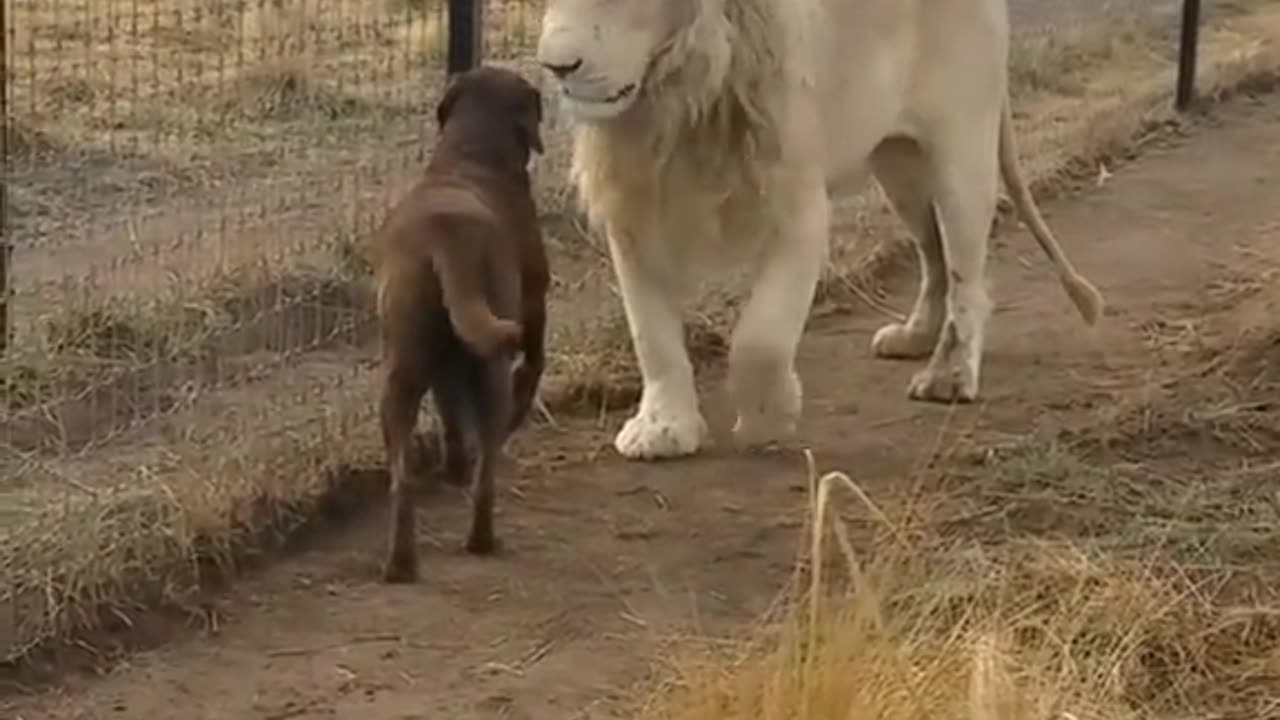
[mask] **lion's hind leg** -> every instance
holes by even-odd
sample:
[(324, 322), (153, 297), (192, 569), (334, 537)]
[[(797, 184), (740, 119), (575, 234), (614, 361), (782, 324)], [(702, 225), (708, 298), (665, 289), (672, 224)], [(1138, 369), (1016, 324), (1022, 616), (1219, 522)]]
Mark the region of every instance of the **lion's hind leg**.
[(915, 141), (907, 138), (891, 138), (882, 142), (872, 154), (871, 163), (876, 177), (891, 204), (912, 235), (918, 256), (920, 279), (914, 306), (905, 322), (885, 324), (872, 338), (872, 353), (881, 358), (924, 358), (935, 348), (946, 316), (947, 273), (938, 216), (933, 201), (933, 189), (921, 149)]
[(998, 185), (997, 144), (998, 116), (993, 116), (990, 123), (969, 122), (938, 139), (932, 144), (929, 162), (937, 191), (935, 202), (943, 251), (947, 267), (946, 317), (928, 365), (912, 378), (907, 392), (912, 399), (939, 402), (971, 402), (978, 396), (986, 324), (991, 310), (986, 288), (986, 264), (989, 233), (995, 210)]

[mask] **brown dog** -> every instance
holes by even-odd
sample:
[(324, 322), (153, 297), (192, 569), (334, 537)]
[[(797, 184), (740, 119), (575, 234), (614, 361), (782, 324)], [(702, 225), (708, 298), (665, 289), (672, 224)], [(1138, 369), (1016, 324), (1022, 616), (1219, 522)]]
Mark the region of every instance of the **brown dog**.
[(481, 449), (474, 470), (473, 518), (466, 550), (487, 555), (498, 547), (493, 528), (494, 468), (507, 435), (523, 424), (544, 368), (545, 295), (550, 279), (527, 167), (532, 152), (542, 153), (540, 92), (517, 74), (493, 67), (480, 67), (454, 76), (436, 108), (440, 134), (422, 178), (392, 210), (372, 241), (371, 258), (375, 273), (385, 379), (380, 402), (381, 423), (391, 476), (391, 528), (383, 578), (390, 583), (416, 579), (415, 519), (410, 484), (410, 449), (421, 401), (430, 389), (443, 427), (445, 468), (450, 483), (465, 484), (473, 464), (467, 455), (467, 429), (476, 431)]

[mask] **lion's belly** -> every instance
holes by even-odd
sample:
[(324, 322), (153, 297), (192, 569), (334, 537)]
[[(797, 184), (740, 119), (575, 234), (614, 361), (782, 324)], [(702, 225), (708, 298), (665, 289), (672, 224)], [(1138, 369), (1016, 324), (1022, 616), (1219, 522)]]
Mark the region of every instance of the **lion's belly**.
[(825, 149), (825, 174), (828, 187), (835, 193), (855, 191), (866, 184), (870, 176), (869, 158), (876, 146), (887, 136), (912, 133), (903, 118), (903, 92), (889, 72), (852, 78), (836, 83), (822, 94), (821, 108)]
[(812, 49), (815, 54), (814, 95), (823, 129), (827, 182), (834, 190), (863, 185), (869, 177), (868, 158), (875, 147), (884, 137), (902, 132), (918, 31), (911, 22), (903, 22), (900, 10), (890, 11), (889, 3), (904, 2), (910, 6), (911, 0), (810, 0), (824, 5), (829, 21), (818, 27)]
[[(823, 124), (828, 185), (842, 189), (865, 184), (869, 177), (868, 157), (877, 145), (888, 136), (920, 137), (929, 132), (928, 119), (951, 113), (980, 112), (1001, 102), (1003, 83), (965, 83), (970, 76), (999, 77), (1007, 56), (1007, 13), (1004, 0), (801, 0), (812, 4), (825, 21), (813, 24), (815, 35), (812, 45), (815, 96)], [(955, 97), (955, 87), (969, 87), (965, 97)]]

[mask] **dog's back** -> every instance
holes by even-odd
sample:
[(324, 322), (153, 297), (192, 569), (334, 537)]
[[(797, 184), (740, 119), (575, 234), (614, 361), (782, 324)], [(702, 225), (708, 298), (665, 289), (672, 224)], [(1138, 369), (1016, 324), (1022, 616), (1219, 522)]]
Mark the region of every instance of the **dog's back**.
[(425, 175), (411, 193), (393, 209), (374, 243), (379, 315), (388, 319), (404, 317), (398, 324), (414, 323), (423, 330), (413, 334), (419, 342), (447, 343), (450, 338), (420, 337), (422, 331), (455, 336), (469, 351), (486, 358), (518, 346), (522, 329), (517, 321), (521, 286), (519, 249), (511, 238), (514, 223), (500, 216), (481, 186), (439, 173)]

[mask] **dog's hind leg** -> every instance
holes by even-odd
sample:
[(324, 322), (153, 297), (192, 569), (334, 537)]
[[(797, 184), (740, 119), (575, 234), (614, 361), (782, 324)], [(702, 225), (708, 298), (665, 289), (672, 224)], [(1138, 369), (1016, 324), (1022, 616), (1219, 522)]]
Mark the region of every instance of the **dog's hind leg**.
[(520, 427), (526, 418), (536, 393), (545, 365), (545, 330), (546, 320), (545, 311), (538, 309), (526, 311), (523, 321), (524, 336), (523, 341), (523, 359), (514, 372), (513, 389), (513, 408), (508, 432), (513, 432)]
[(474, 419), (475, 408), (469, 402), (467, 385), (470, 381), (463, 372), (455, 373), (441, 373), (432, 390), (432, 396), (440, 419), (442, 439), (444, 478), (450, 485), (465, 486), (470, 478), (471, 465), (467, 445), (467, 430), (469, 422)]
[(499, 549), (493, 526), (493, 513), (495, 498), (494, 475), (511, 422), (512, 408), (512, 380), (509, 357), (501, 356), (486, 360), (482, 381), (477, 384), (477, 428), (479, 432), (480, 454), (475, 470), (473, 490), (473, 519), (466, 547), (467, 551), (474, 554), (490, 554)]
[(418, 368), (393, 361), (384, 381), (380, 405), (380, 417), (390, 473), (390, 524), (387, 553), (383, 569), (383, 581), (395, 583), (412, 581), (417, 577), (416, 537), (410, 451), (421, 401), (427, 390), (428, 384)]

